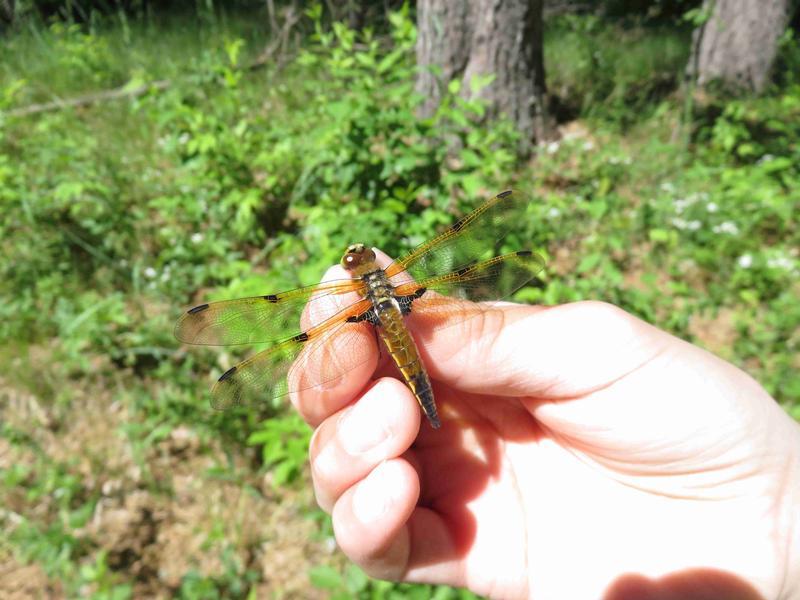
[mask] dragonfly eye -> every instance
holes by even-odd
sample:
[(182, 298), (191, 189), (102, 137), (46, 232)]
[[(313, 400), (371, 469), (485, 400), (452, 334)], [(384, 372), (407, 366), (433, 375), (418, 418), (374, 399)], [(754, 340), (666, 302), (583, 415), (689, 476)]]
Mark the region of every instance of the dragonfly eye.
[(375, 255), (374, 251), (363, 244), (350, 245), (342, 258), (341, 265), (346, 271), (354, 271), (363, 266), (375, 261)]

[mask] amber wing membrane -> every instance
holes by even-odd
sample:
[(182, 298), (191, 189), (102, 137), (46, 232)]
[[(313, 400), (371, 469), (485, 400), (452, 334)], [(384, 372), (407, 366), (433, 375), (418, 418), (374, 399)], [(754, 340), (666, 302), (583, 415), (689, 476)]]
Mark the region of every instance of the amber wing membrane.
[(407, 255), (391, 264), (386, 270), (389, 277), (405, 272), (413, 279), (420, 282), (431, 277), (453, 272), (481, 259), (485, 259), (494, 254), (500, 243), (512, 230), (526, 219), (525, 213), (529, 204), (525, 195), (508, 190), (487, 201), (430, 241), (422, 244)]
[(348, 317), (357, 317), (371, 308), (371, 303), (364, 299), (342, 310), (335, 316), (266, 350), (258, 353), (223, 374), (212, 389), (212, 406), (218, 410), (280, 397), (289, 393), (317, 387), (336, 380), (377, 354), (374, 345), (374, 338), (366, 324), (348, 322)]
[[(184, 313), (175, 325), (175, 337), (182, 342), (201, 345), (234, 345), (264, 343), (275, 343), (273, 347), (258, 353), (223, 374), (212, 390), (212, 406), (218, 409), (276, 398), (288, 393), (288, 381), (292, 381), (292, 392), (326, 384), (369, 359), (371, 350), (359, 336), (363, 336), (365, 324), (347, 323), (348, 317), (357, 317), (372, 308), (370, 302), (362, 299), (348, 302), (347, 294), (359, 298), (364, 283), (355, 279), (342, 279), (275, 294), (198, 305)], [(297, 331), (304, 313), (307, 319), (315, 324), (303, 332), (288, 335)], [(349, 349), (340, 356), (330, 355), (330, 348)]]
[[(535, 278), (543, 269), (545, 265), (544, 259), (533, 251), (524, 250), (495, 257), (466, 266), (452, 272), (428, 278), (418, 282), (409, 282), (398, 285), (396, 289), (397, 296), (411, 296), (417, 294), (421, 288), (452, 298), (476, 302), (505, 299)], [(424, 307), (426, 296), (415, 302), (413, 310), (418, 311)]]
[(358, 291), (364, 285), (360, 280), (342, 279), (280, 293), (204, 304), (194, 307), (183, 314), (175, 325), (174, 334), (179, 341), (197, 345), (235, 345), (274, 342), (285, 338), (288, 332), (297, 331), (303, 311), (313, 311), (315, 305), (321, 305), (332, 295), (339, 295)]

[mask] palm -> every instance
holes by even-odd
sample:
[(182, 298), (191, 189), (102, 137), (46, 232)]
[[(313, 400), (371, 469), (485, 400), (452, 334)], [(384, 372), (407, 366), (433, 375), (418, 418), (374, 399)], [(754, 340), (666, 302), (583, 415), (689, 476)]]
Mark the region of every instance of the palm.
[[(409, 390), (395, 379), (380, 379), (360, 396), (352, 410), (361, 417), (344, 419), (337, 409), (351, 399), (345, 394), (329, 399), (312, 451), (318, 500), (333, 512), (337, 538), (346, 554), (378, 577), (466, 586), (477, 593), (504, 598), (542, 597), (675, 598), (755, 597), (751, 581), (765, 597), (777, 597), (782, 574), (777, 552), (784, 515), (774, 501), (787, 478), (784, 456), (791, 456), (798, 431), (758, 384), (729, 364), (604, 304), (581, 303), (545, 310), (508, 306), (473, 323), (472, 334), (452, 328), (437, 332), (425, 346), (443, 425), (438, 432), (419, 422), (420, 412)], [(367, 431), (372, 440), (365, 453), (346, 450)], [(306, 415), (319, 402), (300, 404)]]
[(420, 474), (420, 506), (431, 510), (431, 521), (438, 517), (450, 543), (442, 546), (437, 553), (422, 557), (411, 557), (415, 578), (460, 583), (451, 579), (453, 564), (465, 563), (472, 574), (469, 586), (476, 592), (511, 596), (527, 588), (525, 558), (529, 552), (526, 530), (531, 526), (526, 507), (531, 505), (527, 488), (518, 484), (523, 472), (538, 461), (542, 448), (540, 444), (543, 432), (534, 419), (518, 402), (470, 394), (460, 394), (445, 386), (437, 386), (436, 393), (448, 412), (443, 430), (435, 433), (423, 424), (419, 438), (411, 450), (409, 458)]
[[(703, 485), (713, 479), (727, 478), (732, 488), (743, 481), (737, 474), (756, 468), (756, 456), (741, 454), (739, 463), (720, 465), (731, 445), (747, 433), (747, 406), (741, 406), (739, 418), (711, 429), (705, 440), (697, 437), (697, 424), (706, 418), (705, 410), (716, 410), (714, 398), (697, 390), (708, 406), (698, 407), (696, 397), (672, 386), (673, 401), (660, 407), (641, 399), (658, 395), (659, 378), (674, 377), (674, 370), (664, 369), (671, 356), (656, 352), (626, 376), (578, 389), (553, 390), (556, 396), (569, 396), (569, 400), (521, 399), (464, 393), (444, 385), (436, 389), (451, 424), (440, 433), (423, 428), (412, 450), (420, 477), (420, 506), (430, 508), (441, 520), (454, 546), (411, 570), (411, 578), (447, 580), (447, 572), (470, 572), (469, 587), (477, 592), (502, 597), (528, 597), (532, 589), (565, 593), (564, 582), (575, 564), (585, 565), (576, 597), (591, 596), (612, 585), (640, 560), (641, 548), (651, 546), (655, 537), (667, 550), (657, 559), (662, 569), (680, 569), (698, 563), (711, 565), (716, 550), (694, 543), (694, 552), (676, 551), (705, 530), (705, 541), (713, 541), (725, 531), (725, 522), (712, 517), (724, 509), (726, 501), (708, 504), (725, 492), (718, 486), (708, 495)], [(659, 440), (653, 430), (670, 423)], [(681, 505), (672, 498), (676, 493), (685, 497)], [(698, 444), (708, 450), (700, 454)], [(563, 573), (552, 567), (562, 565)]]

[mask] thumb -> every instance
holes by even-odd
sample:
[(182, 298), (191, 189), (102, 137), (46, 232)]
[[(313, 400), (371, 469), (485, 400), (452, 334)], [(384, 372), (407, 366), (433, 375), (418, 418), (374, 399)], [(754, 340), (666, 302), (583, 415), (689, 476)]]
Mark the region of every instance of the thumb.
[(757, 382), (730, 363), (654, 327), (612, 305), (591, 301), (546, 308), (506, 305), (495, 306), (457, 324), (441, 327), (424, 345), (431, 376), (462, 391), (486, 395), (518, 397), (539, 422), (585, 452), (623, 465), (635, 460), (656, 472), (665, 464), (684, 472), (716, 470), (726, 476), (730, 475), (729, 465), (752, 465), (754, 430), (759, 432), (757, 447), (767, 448), (786, 420), (780, 408)]
[(670, 343), (670, 336), (619, 308), (603, 302), (587, 301), (546, 308), (506, 303), (483, 306), (484, 310), (474, 311), (466, 320), (451, 316), (445, 323), (413, 312), (411, 325), (432, 378), (466, 392), (551, 399), (565, 399), (593, 392), (609, 385), (651, 360)]

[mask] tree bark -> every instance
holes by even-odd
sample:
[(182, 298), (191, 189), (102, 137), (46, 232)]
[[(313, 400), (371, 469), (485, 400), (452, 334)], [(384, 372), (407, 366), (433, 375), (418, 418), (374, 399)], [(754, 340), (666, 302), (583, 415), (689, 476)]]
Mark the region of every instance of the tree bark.
[[(466, 98), (479, 97), (487, 102), (486, 118), (492, 119), (504, 114), (512, 121), (525, 140), (524, 147), (529, 149), (531, 144), (546, 137), (549, 129), (545, 101), (545, 76), (543, 60), (542, 19), (543, 0), (418, 0), (418, 19), (417, 61), (420, 68), (416, 84), (416, 90), (424, 96), (421, 113), (427, 117), (434, 113), (449, 82), (455, 79), (461, 80), (461, 95)], [(493, 82), (475, 92), (469, 84), (475, 76), (494, 75)]]
[(14, 24), (16, 13), (15, 0), (0, 0), (0, 23), (6, 23), (10, 25)]
[(730, 89), (757, 92), (763, 91), (769, 81), (770, 74), (777, 50), (777, 43), (789, 23), (791, 0), (705, 0), (704, 10), (711, 12), (706, 22), (694, 31), (693, 53), (689, 67), (690, 76), (701, 86), (706, 86), (715, 81)]

